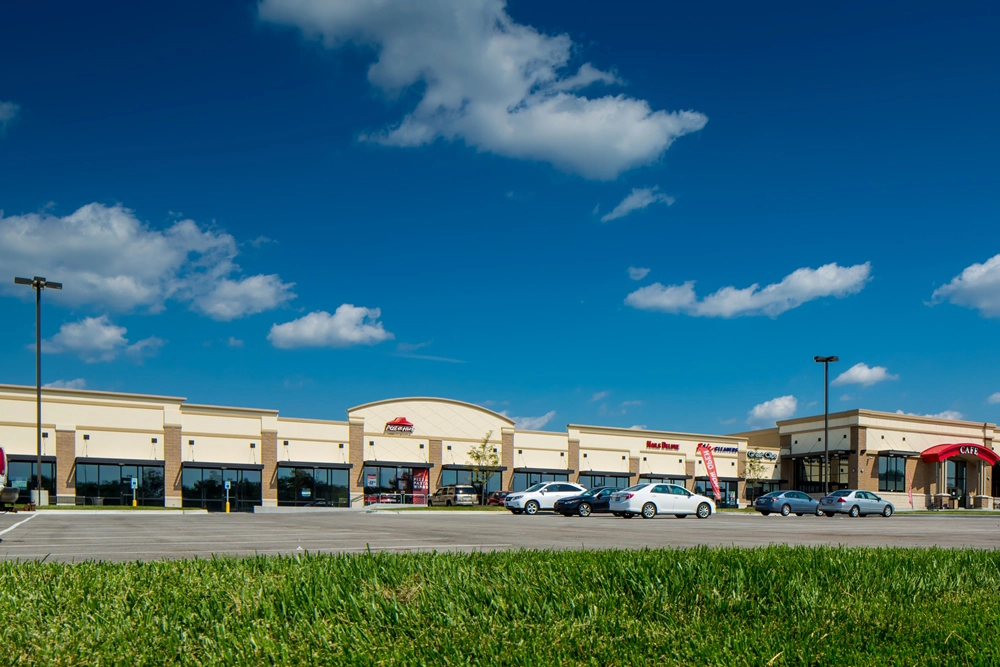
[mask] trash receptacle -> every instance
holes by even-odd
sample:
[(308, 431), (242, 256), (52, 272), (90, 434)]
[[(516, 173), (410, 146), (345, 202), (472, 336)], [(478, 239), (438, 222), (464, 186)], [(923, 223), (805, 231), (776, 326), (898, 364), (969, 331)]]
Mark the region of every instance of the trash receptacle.
[(49, 505), (49, 491), (44, 489), (40, 492), (42, 497), (39, 499), (39, 490), (31, 490), (31, 500), (36, 506)]

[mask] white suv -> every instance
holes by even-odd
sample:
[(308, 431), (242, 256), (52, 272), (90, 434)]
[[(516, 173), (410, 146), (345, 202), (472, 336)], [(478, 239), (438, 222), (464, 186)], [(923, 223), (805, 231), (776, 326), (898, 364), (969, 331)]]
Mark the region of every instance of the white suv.
[(523, 514), (534, 515), (540, 510), (551, 510), (558, 499), (579, 495), (587, 489), (579, 484), (564, 482), (549, 482), (547, 483), (538, 483), (521, 492), (512, 493), (505, 498), (504, 506), (515, 514)]

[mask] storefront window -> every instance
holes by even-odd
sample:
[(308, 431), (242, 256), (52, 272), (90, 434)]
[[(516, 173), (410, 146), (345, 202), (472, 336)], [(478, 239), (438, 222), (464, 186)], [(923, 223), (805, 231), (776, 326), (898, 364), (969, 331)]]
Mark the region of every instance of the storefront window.
[(512, 487), (512, 491), (523, 491), (534, 484), (544, 482), (568, 482), (568, 474), (536, 473), (515, 472), (513, 476)]
[[(7, 486), (19, 489), (18, 503), (29, 503), (31, 498), (30, 492), (36, 489), (37, 477), (37, 463), (24, 461), (9, 461), (8, 481)], [(42, 488), (49, 491), (49, 504), (56, 504), (55, 471), (55, 464), (43, 461), (41, 466), (42, 478)]]
[(757, 498), (765, 494), (780, 490), (780, 482), (775, 482), (758, 481), (753, 484), (747, 483), (745, 492), (746, 500), (752, 502)]
[(474, 470), (470, 468), (468, 469), (452, 469), (442, 470), (438, 487), (453, 485), (472, 485), (476, 490), (481, 502), (489, 493), (500, 490), (501, 484), (501, 472), (496, 471), (490, 476), (485, 485), (485, 491), (480, 484), (476, 484), (474, 480)]
[(888, 492), (901, 492), (905, 491), (905, 467), (906, 459), (902, 457), (886, 456), (880, 456), (878, 461), (879, 491)]
[(364, 490), (364, 501), (365, 505), (379, 503), (416, 504), (425, 505), (429, 486), (429, 470), (425, 468), (418, 468), (387, 466), (369, 466), (365, 466), (362, 474), (362, 482)]
[(261, 470), (249, 469), (233, 469), (184, 467), (182, 471), (182, 506), (187, 507), (203, 508), (212, 511), (224, 511), (226, 499), (225, 480), (230, 482), (229, 498), (231, 511), (252, 511), (252, 507), (262, 505)]
[[(795, 459), (795, 489), (807, 493), (817, 494), (824, 493), (822, 457), (808, 457)], [(849, 487), (849, 457), (845, 455), (837, 455), (830, 458), (830, 492)]]
[[(164, 506), (163, 466), (114, 465), (78, 463), (76, 467), (76, 505), (132, 505), (133, 492), (138, 506)], [(131, 486), (132, 478), (138, 478), (138, 485), (134, 492)]]
[(677, 485), (682, 487), (687, 488), (686, 479), (685, 477), (674, 477), (644, 474), (639, 476), (639, 483), (668, 483)]
[(345, 507), (349, 505), (349, 471), (344, 469), (307, 468), (303, 467), (279, 467), (277, 472), (278, 506), (318, 506)]
[[(719, 483), (721, 498), (715, 502), (718, 507), (729, 507), (733, 508), (738, 507), (738, 483), (733, 481), (721, 481), (720, 479)], [(710, 480), (697, 480), (695, 484), (694, 492), (714, 499), (714, 492)]]
[(612, 487), (621, 489), (630, 486), (630, 476), (597, 475), (581, 474), (579, 477), (579, 484), (589, 489), (592, 488), (604, 486)]

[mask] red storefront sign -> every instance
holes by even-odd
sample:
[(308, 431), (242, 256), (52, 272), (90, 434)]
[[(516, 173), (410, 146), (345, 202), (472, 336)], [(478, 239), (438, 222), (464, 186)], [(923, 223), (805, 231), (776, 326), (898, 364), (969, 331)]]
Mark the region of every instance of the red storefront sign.
[(6, 482), (7, 462), (6, 455), (4, 449), (0, 446), (0, 487), (4, 486)]
[(413, 434), (415, 426), (404, 417), (399, 417), (385, 424), (384, 434)]
[(656, 449), (675, 450), (679, 450), (680, 447), (679, 444), (663, 442), (657, 442), (647, 441), (646, 445), (647, 449)]
[(721, 491), (719, 483), (717, 470), (711, 445), (707, 443), (699, 443), (696, 448), (703, 458), (707, 474), (712, 487), (715, 500), (718, 501), (721, 499)]

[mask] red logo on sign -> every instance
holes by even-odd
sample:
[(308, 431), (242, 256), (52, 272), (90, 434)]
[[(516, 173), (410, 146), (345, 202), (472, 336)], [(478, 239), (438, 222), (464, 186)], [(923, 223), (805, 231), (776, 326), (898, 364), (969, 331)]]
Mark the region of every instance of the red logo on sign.
[(717, 501), (721, 499), (721, 491), (719, 483), (717, 471), (711, 444), (706, 443), (698, 443), (697, 450), (701, 455), (704, 461), (709, 480), (712, 486), (715, 500)]
[(670, 443), (664, 442), (657, 442), (647, 441), (646, 446), (649, 449), (658, 449), (675, 450), (679, 450), (679, 444)]
[(384, 433), (389, 434), (412, 434), (414, 431), (414, 425), (404, 417), (399, 417), (386, 423)]

